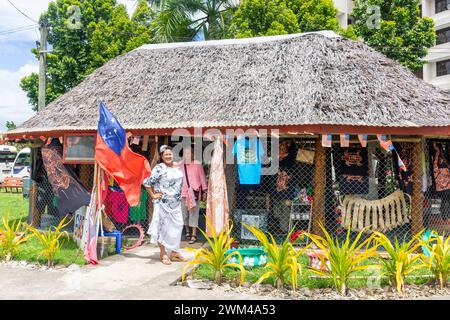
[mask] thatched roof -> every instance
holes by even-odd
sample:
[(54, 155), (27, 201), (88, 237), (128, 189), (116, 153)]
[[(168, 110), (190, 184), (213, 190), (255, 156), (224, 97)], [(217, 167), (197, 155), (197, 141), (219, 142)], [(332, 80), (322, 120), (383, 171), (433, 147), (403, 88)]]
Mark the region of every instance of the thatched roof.
[(108, 108), (114, 113), (125, 128), (130, 129), (253, 126), (324, 124), (337, 125), (399, 127), (450, 126), (450, 95), (422, 81), (405, 68), (362, 43), (342, 38), (330, 31), (315, 33), (233, 40), (146, 45), (110, 61), (95, 71), (76, 87), (56, 100), (11, 133), (63, 130), (93, 130), (97, 127), (99, 101), (103, 100)]

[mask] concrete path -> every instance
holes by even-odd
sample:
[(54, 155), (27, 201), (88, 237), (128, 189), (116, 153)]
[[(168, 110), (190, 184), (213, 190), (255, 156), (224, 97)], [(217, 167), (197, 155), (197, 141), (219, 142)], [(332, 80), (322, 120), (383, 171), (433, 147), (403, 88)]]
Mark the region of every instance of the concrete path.
[[(168, 266), (162, 264), (159, 260), (159, 249), (153, 245), (146, 245), (139, 248), (101, 260), (98, 266), (87, 266), (70, 270), (40, 270), (28, 269), (19, 266), (15, 267), (0, 264), (0, 299), (135, 299), (181, 299), (185, 300), (194, 299), (261, 299), (261, 297), (248, 295), (241, 295), (221, 290), (200, 290), (171, 285), (181, 276), (181, 271), (184, 263), (175, 262)], [(183, 250), (182, 254), (186, 257), (192, 257), (193, 253)]]

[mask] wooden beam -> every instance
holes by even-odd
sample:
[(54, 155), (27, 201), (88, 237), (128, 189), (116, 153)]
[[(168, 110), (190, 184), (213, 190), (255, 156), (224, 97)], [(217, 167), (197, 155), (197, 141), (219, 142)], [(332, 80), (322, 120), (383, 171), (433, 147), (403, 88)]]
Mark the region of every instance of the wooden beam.
[(324, 235), (319, 225), (325, 226), (325, 199), (326, 177), (326, 156), (325, 149), (321, 143), (321, 139), (316, 139), (316, 145), (315, 162), (313, 176), (313, 187), (314, 197), (312, 209), (312, 233), (319, 235)]
[(147, 151), (148, 150), (149, 136), (150, 135), (145, 135), (143, 136), (142, 149), (140, 150), (144, 151)]
[(424, 151), (424, 147), (423, 140), (419, 142), (414, 143), (412, 155), (412, 171), (413, 189), (413, 193), (411, 201), (411, 232), (413, 236), (423, 229), (423, 206), (424, 196), (422, 192), (422, 187), (423, 182), (422, 178), (423, 172), (423, 159), (422, 155)]

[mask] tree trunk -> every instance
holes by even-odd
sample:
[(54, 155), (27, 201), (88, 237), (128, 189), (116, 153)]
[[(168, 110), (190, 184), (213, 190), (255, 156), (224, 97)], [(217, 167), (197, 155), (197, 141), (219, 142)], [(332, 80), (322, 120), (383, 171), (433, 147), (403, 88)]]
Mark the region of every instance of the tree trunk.
[(347, 288), (345, 283), (342, 283), (340, 288), (340, 292), (341, 296), (346, 296), (347, 292)]
[(215, 282), (218, 286), (219, 285), (222, 283), (222, 273), (219, 271), (215, 271)]
[(281, 278), (277, 278), (276, 283), (276, 288), (278, 289), (282, 289), (284, 285), (283, 280)]

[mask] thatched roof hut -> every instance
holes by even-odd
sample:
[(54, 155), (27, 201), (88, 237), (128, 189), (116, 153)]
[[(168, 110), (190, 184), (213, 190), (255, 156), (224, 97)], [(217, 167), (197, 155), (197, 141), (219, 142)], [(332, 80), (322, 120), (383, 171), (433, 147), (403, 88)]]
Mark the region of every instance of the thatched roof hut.
[(340, 37), (332, 32), (322, 32), (247, 39), (148, 45), (113, 59), (94, 72), (76, 87), (50, 104), (15, 130), (8, 132), (7, 136), (29, 134), (33, 135), (72, 131), (95, 131), (97, 126), (99, 101), (103, 100), (126, 129), (144, 131), (178, 128), (209, 127), (278, 127), (283, 126), (320, 133), (354, 132), (404, 134), (415, 133), (450, 134), (450, 95), (443, 91), (417, 78), (410, 71), (364, 44)]

